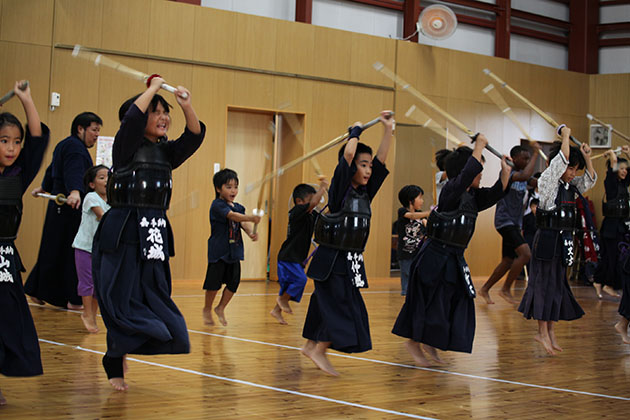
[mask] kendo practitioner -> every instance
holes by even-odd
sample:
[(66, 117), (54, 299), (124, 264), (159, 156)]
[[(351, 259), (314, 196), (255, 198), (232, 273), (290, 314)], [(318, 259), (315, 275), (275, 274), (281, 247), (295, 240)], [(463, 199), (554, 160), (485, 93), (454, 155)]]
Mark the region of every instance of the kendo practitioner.
[(48, 204), (37, 261), (24, 286), (25, 291), (34, 303), (41, 304), (48, 303), (55, 306), (71, 309), (82, 309), (82, 301), (77, 292), (78, 281), (72, 245), (81, 221), (81, 200), (86, 191), (83, 181), (84, 174), (94, 164), (88, 149), (95, 145), (102, 126), (102, 118), (91, 112), (83, 112), (75, 117), (71, 126), (71, 135), (57, 144), (54, 150), (52, 161), (46, 170), (41, 186), (34, 189), (31, 194), (36, 197), (38, 193), (48, 192), (54, 195), (62, 194), (67, 197), (66, 205), (60, 206), (51, 200)]
[(474, 303), (475, 291), (469, 269), (463, 255), (473, 234), (478, 213), (492, 206), (507, 193), (511, 169), (504, 156), (501, 162), (502, 169), (499, 178), (491, 188), (480, 188), (483, 163), (482, 151), (488, 142), (484, 134), (478, 134), (473, 149), (463, 146), (451, 152), (445, 159), (445, 167), (449, 181), (444, 186), (440, 195), (437, 208), (432, 211), (427, 222), (427, 238), (412, 263), (410, 281), (405, 301), (392, 330), (394, 334), (407, 338), (406, 347), (417, 364), (427, 367), (433, 363), (424, 356), (425, 350), (433, 361), (439, 364), (443, 363), (436, 349), (471, 353), (475, 330), (475, 312)]
[[(599, 236), (602, 238), (600, 252), (601, 260), (595, 272), (593, 284), (596, 290), (598, 298), (602, 300), (602, 290), (610, 296), (619, 297), (618, 291), (622, 288), (619, 244), (626, 241), (625, 235), (630, 233), (629, 225), (630, 221), (630, 208), (628, 188), (630, 184), (630, 177), (628, 177), (628, 161), (622, 158), (618, 159), (613, 149), (605, 153), (610, 157), (607, 163), (607, 171), (604, 183), (606, 201), (602, 202), (603, 218)], [(630, 151), (630, 147), (623, 145), (622, 150), (627, 156)]]
[[(25, 81), (15, 82), (14, 93), (22, 103), (27, 119), (26, 139), (23, 126), (13, 114), (6, 112), (0, 113), (0, 374), (7, 376), (35, 376), (43, 373), (37, 334), (24, 293), (21, 272), (25, 271), (14, 241), (17, 237), (22, 215), (22, 196), (39, 171), (49, 139), (50, 133), (48, 127), (42, 123), (31, 96), (28, 84), (22, 91)], [(7, 401), (0, 391), (0, 406), (7, 405)]]
[[(597, 177), (590, 158), (591, 148), (583, 143), (580, 148), (569, 146), (571, 129), (562, 124), (557, 131), (562, 137), (562, 143), (556, 144), (550, 155), (550, 165), (542, 174), (538, 182), (540, 200), (536, 215), (537, 231), (534, 238), (529, 282), (518, 309), (528, 319), (533, 318), (538, 321), (538, 332), (535, 337), (549, 355), (553, 355), (562, 350), (557, 341), (554, 329), (554, 323), (560, 320), (572, 320), (580, 318), (584, 312), (573, 296), (566, 275), (566, 267), (572, 266), (575, 260), (574, 233), (578, 226), (576, 198), (592, 187), (595, 183)], [(577, 170), (586, 167), (585, 175), (576, 176)]]
[(169, 105), (164, 98), (156, 93), (165, 80), (155, 74), (150, 80), (147, 91), (126, 101), (119, 110), (121, 125), (115, 139), (112, 152), (113, 170), (108, 182), (108, 202), (112, 206), (102, 219), (94, 239), (93, 250), (93, 277), (98, 301), (107, 331), (107, 351), (103, 359), (103, 365), (112, 386), (117, 390), (126, 391), (127, 385), (124, 381), (124, 358), (126, 354), (169, 354), (188, 353), (190, 348), (186, 325), (182, 315), (171, 298), (171, 278), (169, 258), (174, 255), (173, 235), (166, 214), (170, 202), (172, 185), (171, 171), (178, 167), (198, 149), (205, 135), (205, 125), (199, 121), (192, 106), (190, 92), (182, 86), (178, 86), (175, 97), (185, 116), (186, 126), (184, 133), (175, 141), (167, 141), (166, 135), (170, 124)]
[(315, 241), (319, 244), (306, 275), (314, 279), (315, 290), (311, 297), (302, 335), (307, 340), (301, 352), (313, 361), (318, 368), (331, 375), (339, 375), (326, 357), (328, 347), (347, 353), (367, 351), (371, 349), (368, 315), (359, 289), (368, 287), (362, 253), (368, 239), (371, 215), (370, 203), (380, 188), (389, 172), (384, 164), (391, 144), (394, 122), (392, 111), (382, 111), (380, 118), (384, 131), (380, 146), (374, 158), (370, 147), (358, 141), (362, 130), (360, 123), (356, 123), (350, 130), (349, 140), (339, 151), (338, 162), (330, 185), (328, 206), (331, 212), (325, 216), (320, 214), (315, 224), (314, 233)]

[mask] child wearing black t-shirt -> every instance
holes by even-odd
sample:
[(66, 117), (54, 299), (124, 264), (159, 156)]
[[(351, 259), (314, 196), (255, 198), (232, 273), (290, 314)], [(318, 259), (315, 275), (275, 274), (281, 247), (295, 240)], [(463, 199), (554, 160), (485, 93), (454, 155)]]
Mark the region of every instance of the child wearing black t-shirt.
[(411, 264), (414, 256), (415, 256), (424, 237), (425, 231), (426, 219), (430, 212), (420, 212), (424, 201), (423, 197), (424, 193), (421, 187), (414, 185), (405, 185), (399, 192), (398, 197), (403, 207), (398, 209), (398, 241), (397, 252), (401, 275), (401, 295), (406, 296)]
[(294, 206), (289, 212), (289, 219), (287, 233), (287, 238), (282, 245), (278, 255), (278, 279), (280, 286), (279, 295), (276, 300), (276, 304), (270, 313), (280, 324), (287, 325), (282, 315), (282, 311), (293, 314), (288, 301), (300, 302), (307, 280), (304, 270), (304, 265), (310, 248), (314, 225), (317, 214), (313, 211), (320, 201), (328, 186), (328, 182), (325, 177), (320, 177), (320, 185), (318, 190), (308, 184), (300, 184), (295, 187), (292, 194)]
[(260, 222), (260, 215), (245, 215), (245, 207), (233, 201), (237, 195), (239, 182), (237, 172), (226, 168), (214, 174), (213, 180), (216, 196), (210, 208), (211, 235), (208, 241), (208, 267), (203, 287), (205, 291), (205, 305), (203, 309), (203, 318), (206, 325), (214, 325), (212, 314), (212, 305), (215, 297), (222, 284), (226, 285), (223, 292), (219, 304), (213, 309), (223, 326), (228, 326), (224, 311), (227, 305), (237, 290), (240, 280), (240, 261), (244, 259), (244, 250), (241, 232), (242, 228), (253, 241), (258, 240), (258, 235), (253, 230), (253, 226), (241, 222), (252, 222), (256, 224)]

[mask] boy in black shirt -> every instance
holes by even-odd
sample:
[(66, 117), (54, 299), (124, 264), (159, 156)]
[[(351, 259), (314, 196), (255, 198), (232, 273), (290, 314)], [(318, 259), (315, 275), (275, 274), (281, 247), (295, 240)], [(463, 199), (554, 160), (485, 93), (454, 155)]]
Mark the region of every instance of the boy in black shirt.
[(300, 302), (307, 280), (304, 270), (304, 263), (308, 256), (315, 222), (317, 215), (313, 211), (320, 201), (324, 192), (328, 188), (328, 183), (325, 177), (320, 177), (320, 188), (316, 191), (310, 184), (300, 184), (294, 188), (292, 195), (295, 206), (289, 211), (289, 220), (287, 232), (287, 238), (282, 245), (278, 255), (278, 278), (280, 289), (275, 306), (270, 313), (280, 324), (287, 325), (282, 315), (282, 311), (293, 314), (288, 301)]
[(406, 296), (411, 264), (413, 259), (420, 247), (420, 244), (425, 234), (426, 219), (430, 212), (419, 212), (424, 202), (423, 196), (424, 192), (421, 187), (414, 185), (405, 185), (399, 192), (398, 197), (403, 207), (398, 209), (398, 240), (397, 253), (401, 274), (401, 295)]

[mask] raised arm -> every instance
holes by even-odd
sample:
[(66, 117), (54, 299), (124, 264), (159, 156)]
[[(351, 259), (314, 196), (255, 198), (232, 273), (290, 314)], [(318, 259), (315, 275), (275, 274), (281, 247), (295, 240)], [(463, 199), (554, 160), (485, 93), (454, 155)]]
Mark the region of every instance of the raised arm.
[(532, 155), (528, 163), (524, 169), (513, 174), (512, 177), (513, 181), (527, 181), (532, 177), (538, 156), (539, 155), (540, 147), (537, 142), (533, 142), (529, 145), (532, 149)]
[(311, 198), (307, 212), (311, 213), (310, 212), (319, 204), (324, 193), (328, 189), (329, 184), (325, 176), (320, 176), (319, 178), (320, 184), (319, 188), (315, 194)]
[(201, 127), (200, 122), (198, 118), (192, 105), (190, 92), (185, 88), (179, 85), (175, 94), (176, 100), (181, 107), (185, 117), (186, 122), (186, 126), (190, 132), (197, 135), (201, 133)]
[(149, 87), (133, 102), (139, 109), (142, 113), (146, 113), (147, 110), (154, 96), (159, 90), (165, 81), (160, 77), (152, 77)]
[(21, 102), (26, 115), (28, 129), (32, 137), (38, 137), (42, 136), (41, 120), (33, 101), (31, 95), (30, 85), (27, 85), (23, 91), (19, 87), (26, 81), (22, 80), (23, 81), (16, 81), (14, 87), (14, 92)]
[(376, 158), (382, 163), (385, 163), (391, 144), (395, 122), (392, 111), (387, 110), (383, 110), (379, 118), (380, 122), (383, 124), (384, 128), (383, 136), (380, 144), (376, 154)]

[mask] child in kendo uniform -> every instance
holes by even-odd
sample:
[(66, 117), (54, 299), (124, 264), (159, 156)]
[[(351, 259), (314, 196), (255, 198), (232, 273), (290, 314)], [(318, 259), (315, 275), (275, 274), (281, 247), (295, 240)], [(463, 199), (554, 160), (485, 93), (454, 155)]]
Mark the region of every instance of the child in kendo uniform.
[[(0, 374), (7, 376), (35, 376), (43, 373), (37, 334), (24, 293), (21, 272), (25, 271), (14, 243), (17, 236), (22, 214), (22, 196), (39, 171), (49, 139), (50, 133), (48, 127), (41, 122), (28, 86), (23, 90), (19, 89), (25, 81), (15, 82), (13, 91), (23, 105), (27, 120), (26, 134), (21, 122), (12, 114), (7, 112), (0, 113), (0, 346)], [(0, 391), (0, 406), (6, 405), (7, 401)]]
[[(576, 198), (594, 185), (597, 177), (590, 158), (591, 151), (589, 146), (583, 143), (580, 149), (569, 145), (571, 129), (563, 125), (558, 130), (562, 138), (561, 144), (556, 146), (550, 155), (549, 166), (542, 174), (538, 181), (539, 203), (536, 214), (537, 230), (534, 239), (528, 284), (518, 309), (528, 319), (533, 318), (538, 321), (538, 332), (535, 337), (549, 355), (555, 355), (557, 351), (562, 351), (555, 336), (554, 323), (560, 320), (572, 320), (580, 318), (584, 313), (572, 294), (566, 275), (566, 268), (574, 263), (573, 235), (577, 227), (577, 213)], [(575, 172), (586, 165), (586, 172), (578, 177)]]
[(315, 241), (319, 244), (306, 275), (315, 280), (315, 290), (311, 297), (302, 336), (307, 340), (301, 352), (314, 362), (316, 366), (331, 375), (338, 375), (326, 356), (328, 347), (347, 353), (371, 350), (368, 314), (359, 290), (368, 286), (362, 254), (369, 232), (369, 221), (371, 216), (370, 203), (380, 188), (389, 172), (384, 165), (391, 143), (394, 121), (390, 111), (382, 111), (380, 119), (385, 128), (381, 143), (374, 158), (370, 147), (358, 141), (362, 130), (358, 122), (351, 128), (348, 142), (340, 149), (339, 160), (330, 185), (328, 206), (331, 214), (320, 216), (315, 226)]
[(483, 166), (482, 151), (488, 141), (483, 134), (478, 134), (473, 150), (466, 146), (454, 150), (444, 160), (449, 181), (442, 189), (437, 208), (432, 211), (427, 222), (427, 238), (414, 260), (405, 302), (391, 332), (407, 339), (406, 348), (416, 362), (423, 367), (433, 364), (424, 355), (425, 350), (436, 363), (443, 363), (436, 349), (471, 353), (475, 330), (474, 288), (468, 267), (464, 258), (464, 252), (473, 234), (477, 213), (492, 206), (505, 195), (509, 182), (510, 168), (503, 157), (500, 177), (491, 188), (479, 188)]

